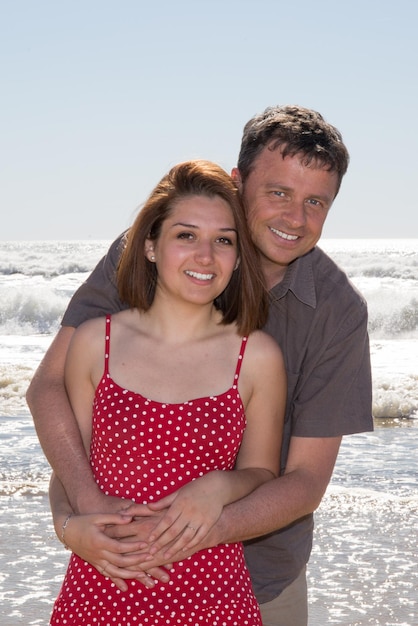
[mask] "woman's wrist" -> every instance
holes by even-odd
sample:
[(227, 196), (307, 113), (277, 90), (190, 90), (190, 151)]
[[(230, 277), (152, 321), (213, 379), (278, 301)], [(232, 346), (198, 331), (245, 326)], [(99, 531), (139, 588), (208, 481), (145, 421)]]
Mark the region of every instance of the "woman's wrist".
[(66, 530), (71, 518), (73, 517), (73, 513), (71, 512), (72, 513), (68, 513), (63, 522), (61, 528), (61, 532), (60, 539), (64, 546), (66, 550), (70, 549), (66, 543), (65, 536), (65, 534)]
[(75, 515), (73, 511), (66, 510), (61, 513), (55, 512), (53, 517), (54, 527), (56, 535), (60, 542), (64, 545), (65, 549), (70, 549), (66, 542), (66, 531), (71, 519)]

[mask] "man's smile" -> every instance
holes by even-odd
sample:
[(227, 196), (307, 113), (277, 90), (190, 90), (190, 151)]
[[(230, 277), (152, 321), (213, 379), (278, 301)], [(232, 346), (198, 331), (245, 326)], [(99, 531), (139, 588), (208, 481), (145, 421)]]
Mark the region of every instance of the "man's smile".
[(290, 241), (294, 241), (298, 239), (300, 237), (297, 235), (291, 235), (284, 232), (276, 229), (272, 227), (269, 227), (272, 232), (277, 235), (283, 239)]

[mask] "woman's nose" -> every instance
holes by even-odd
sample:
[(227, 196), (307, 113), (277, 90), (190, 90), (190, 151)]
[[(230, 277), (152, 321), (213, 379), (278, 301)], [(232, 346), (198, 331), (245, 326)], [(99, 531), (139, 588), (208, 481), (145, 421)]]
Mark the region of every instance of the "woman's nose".
[(195, 253), (196, 258), (202, 263), (207, 263), (212, 262), (214, 257), (212, 243), (208, 241), (200, 241), (197, 246)]

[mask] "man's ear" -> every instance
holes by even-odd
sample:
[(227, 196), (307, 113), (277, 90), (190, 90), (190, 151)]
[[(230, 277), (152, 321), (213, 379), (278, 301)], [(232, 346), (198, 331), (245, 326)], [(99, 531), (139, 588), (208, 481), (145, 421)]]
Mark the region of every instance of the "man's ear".
[(237, 185), (239, 190), (240, 188), (241, 190), (242, 182), (241, 175), (239, 170), (238, 167), (234, 167), (231, 172), (231, 177)]

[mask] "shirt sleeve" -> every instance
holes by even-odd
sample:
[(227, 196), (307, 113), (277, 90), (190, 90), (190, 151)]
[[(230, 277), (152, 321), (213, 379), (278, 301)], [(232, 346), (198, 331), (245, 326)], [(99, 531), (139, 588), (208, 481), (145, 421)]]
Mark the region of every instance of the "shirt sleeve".
[(294, 396), (293, 415), (293, 435), (307, 437), (327, 437), (338, 436), (373, 430), (372, 407), (372, 387), (369, 342), (367, 327), (368, 317), (366, 303), (358, 297), (344, 303), (346, 308), (336, 305), (326, 307), (318, 317), (322, 322), (313, 331), (312, 348), (307, 356), (303, 373), (297, 384), (298, 388)]
[(68, 326), (77, 327), (83, 322), (89, 319), (117, 312), (128, 307), (120, 301), (116, 284), (116, 271), (120, 255), (124, 245), (125, 237), (126, 233), (122, 233), (112, 244), (107, 253), (99, 262), (93, 271), (87, 279), (77, 290), (71, 299), (61, 322), (62, 326)]

